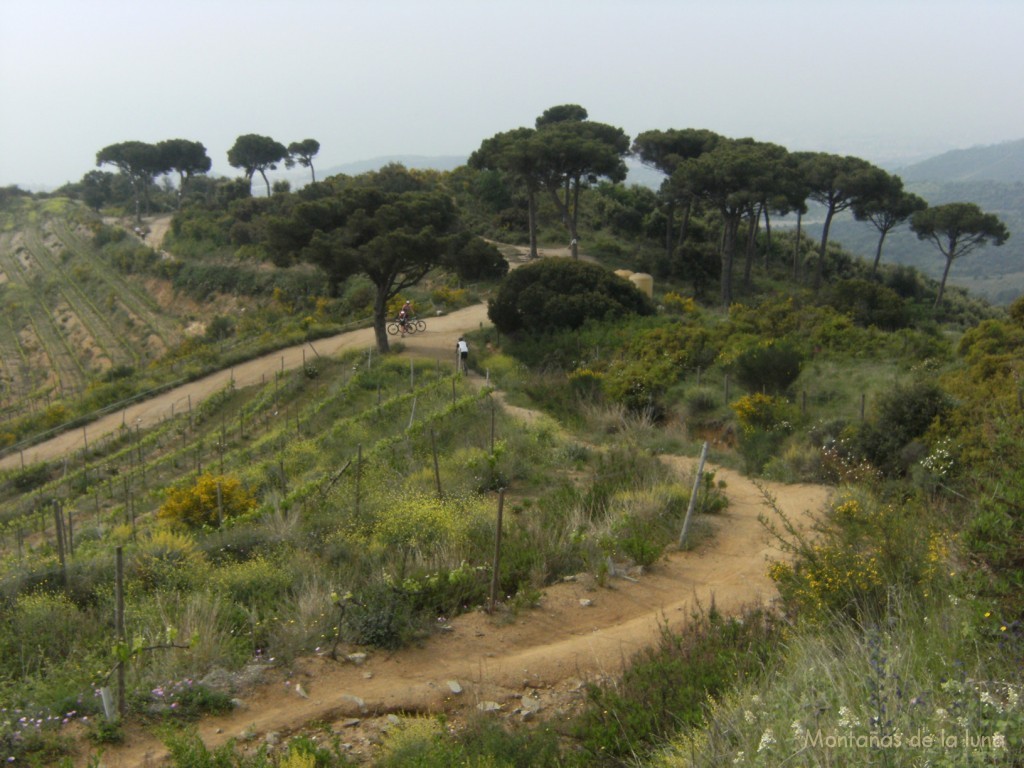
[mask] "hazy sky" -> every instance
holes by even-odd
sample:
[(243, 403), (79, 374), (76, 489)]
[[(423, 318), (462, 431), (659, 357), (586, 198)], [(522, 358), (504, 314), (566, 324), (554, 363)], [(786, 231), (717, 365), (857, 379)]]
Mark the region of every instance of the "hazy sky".
[(235, 176), (225, 154), (239, 134), (260, 133), (286, 144), (309, 137), (321, 142), (317, 168), (390, 155), (467, 155), (494, 133), (529, 124), (549, 106), (574, 102), (587, 108), (591, 119), (620, 126), (631, 136), (648, 129), (707, 128), (731, 137), (749, 136), (789, 147), (859, 155), (876, 162), (935, 154), (948, 149), (1024, 138), (1024, 2), (1017, 0), (336, 0), (0, 0), (0, 185), (57, 186), (94, 169), (97, 150), (120, 141), (183, 138), (203, 142), (217, 174)]

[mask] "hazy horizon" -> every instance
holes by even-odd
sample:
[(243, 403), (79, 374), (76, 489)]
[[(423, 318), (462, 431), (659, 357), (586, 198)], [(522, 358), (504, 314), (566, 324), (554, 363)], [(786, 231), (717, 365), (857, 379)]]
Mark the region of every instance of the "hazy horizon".
[(823, 3), (818, 0), (588, 0), (475, 1), (353, 0), (217, 0), (159, 3), (148, 0), (0, 0), (0, 99), (6, 119), (0, 123), (0, 184), (52, 189), (94, 170), (96, 152), (111, 143), (185, 138), (205, 144), (216, 175), (238, 176), (225, 155), (239, 134), (259, 133), (285, 143), (314, 137), (322, 146), (314, 164), (319, 170), (391, 155), (466, 156), (493, 134), (527, 124), (553, 104), (577, 103), (587, 108), (591, 119), (622, 127), (631, 137), (644, 130), (693, 127), (780, 143), (791, 149), (856, 154), (879, 164), (921, 159), (948, 151), (1024, 138), (1024, 104), (1016, 96), (1024, 66), (1024, 4), (1008, 0), (864, 0), (856, 4)]

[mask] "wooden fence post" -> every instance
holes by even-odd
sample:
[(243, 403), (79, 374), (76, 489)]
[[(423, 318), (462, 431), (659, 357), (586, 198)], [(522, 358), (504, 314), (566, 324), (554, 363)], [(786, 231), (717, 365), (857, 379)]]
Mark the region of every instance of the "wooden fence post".
[(62, 584), (63, 588), (67, 591), (66, 553), (65, 544), (65, 536), (62, 511), (58, 500), (54, 500), (54, 513), (55, 535), (61, 572)]
[(707, 455), (708, 449), (708, 442), (704, 441), (698, 466), (697, 472), (682, 529), (680, 535), (678, 544), (679, 548), (683, 548), (689, 529), (692, 515), (695, 508), (703, 474), (703, 470)]
[(431, 448), (433, 457), (433, 462), (437, 496), (440, 501), (443, 497), (442, 489), (439, 471), (439, 463), (437, 449), (436, 450), (435, 432), (433, 428), (430, 431)]
[(222, 485), (219, 481), (216, 486), (216, 497), (218, 517), (218, 529), (223, 525), (223, 502)]
[[(118, 644), (122, 649), (125, 644), (124, 588), (123, 550), (120, 546), (115, 549), (115, 630)], [(126, 711), (125, 671), (125, 661), (119, 658), (117, 670), (117, 677), (118, 693), (117, 704), (119, 717), (123, 717)]]
[(503, 511), (504, 497), (504, 490), (502, 487), (499, 491), (497, 514), (497, 520), (495, 538), (495, 546), (492, 570), (492, 577), (490, 590), (489, 613), (493, 613), (495, 608), (500, 579), (500, 565)]
[(360, 509), (361, 472), (362, 458), (362, 447), (360, 443), (357, 447), (356, 485), (355, 483), (355, 505), (356, 513), (358, 516)]

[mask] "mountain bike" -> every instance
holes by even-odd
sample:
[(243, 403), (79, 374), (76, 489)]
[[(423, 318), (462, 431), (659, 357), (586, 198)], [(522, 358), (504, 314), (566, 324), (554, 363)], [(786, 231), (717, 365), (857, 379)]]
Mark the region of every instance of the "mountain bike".
[[(404, 331), (406, 335), (411, 335), (417, 332), (422, 332), (426, 330), (426, 325), (424, 321), (417, 318), (411, 318), (407, 320)], [(397, 335), (402, 332), (401, 326), (397, 319), (388, 323), (386, 327), (387, 332), (391, 335)]]

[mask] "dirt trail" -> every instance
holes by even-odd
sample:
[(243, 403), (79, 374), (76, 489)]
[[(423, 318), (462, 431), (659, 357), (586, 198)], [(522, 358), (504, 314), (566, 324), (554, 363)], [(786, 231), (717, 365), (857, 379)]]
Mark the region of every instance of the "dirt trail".
[[(318, 656), (300, 660), (286, 668), (265, 668), (261, 684), (238, 693), (241, 705), (229, 714), (200, 722), (199, 734), (211, 749), (232, 739), (253, 749), (319, 724), (312, 732), (324, 736), (324, 725), (339, 736), (354, 759), (369, 758), (392, 713), (447, 713), (452, 723), (481, 707), (496, 708), (496, 716), (523, 719), (564, 717), (582, 702), (584, 682), (617, 674), (633, 653), (657, 640), (663, 626), (679, 627), (700, 607), (715, 604), (725, 612), (770, 601), (777, 595), (766, 573), (766, 558), (778, 554), (757, 518), (766, 507), (762, 490), (743, 476), (724, 468), (715, 468), (716, 479), (725, 481), (730, 506), (724, 513), (704, 518), (715, 531), (705, 544), (690, 552), (672, 552), (637, 578), (612, 577), (604, 587), (585, 577), (546, 588), (538, 608), (515, 615), (474, 613), (458, 617), (419, 646), (392, 654), (373, 650), (361, 664)], [(147, 427), (186, 407), (191, 397), (192, 407), (227, 385), (232, 377), (239, 388), (257, 383), (278, 370), (296, 368), (306, 359), (373, 347), (373, 329), (364, 329), (275, 352), (191, 383), (87, 425), (89, 441), (129, 424)], [(441, 317), (427, 318), (428, 331), (407, 339), (404, 355), (453, 362), (458, 335), (482, 327), (487, 321), (485, 305), (477, 305)], [(161, 741), (151, 732), (132, 726), (123, 745), (105, 748), (101, 765), (112, 768), (160, 765), (167, 753)], [(790, 518), (799, 523), (824, 506), (830, 490), (822, 486), (763, 484)], [(49, 460), (81, 448), (85, 437), (80, 429), (24, 450), (25, 462)], [(666, 456), (685, 482), (696, 459)], [(89, 751), (83, 739), (76, 765), (89, 765)], [(17, 453), (0, 461), (0, 467), (15, 467), (21, 458)]]
[[(91, 422), (82, 429), (73, 430), (0, 459), (0, 469), (9, 469), (41, 461), (50, 461), (83, 448), (87, 441), (94, 443), (125, 425), (144, 429), (199, 405), (202, 401), (228, 386), (233, 377), (236, 387), (241, 388), (270, 380), (276, 371), (293, 369), (318, 356), (335, 356), (352, 349), (368, 349), (375, 346), (373, 328), (367, 328), (341, 334), (276, 351), (212, 374)], [(455, 344), (460, 334), (476, 329), (487, 322), (486, 305), (479, 304), (441, 316), (425, 318), (428, 330), (405, 339), (405, 355), (454, 362)]]
[[(392, 653), (371, 650), (364, 662), (334, 661), (325, 656), (302, 659), (286, 669), (267, 670), (264, 684), (240, 694), (242, 706), (225, 716), (204, 720), (199, 727), (200, 736), (210, 749), (232, 739), (252, 750), (307, 729), (324, 737), (326, 729), (339, 736), (355, 760), (369, 760), (391, 714), (446, 714), (453, 725), (482, 708), (495, 709), (495, 717), (563, 719), (583, 702), (583, 683), (616, 675), (635, 652), (655, 642), (664, 627), (681, 628), (697, 609), (714, 604), (725, 613), (771, 601), (777, 594), (766, 574), (767, 558), (779, 555), (757, 518), (767, 508), (762, 490), (738, 473), (715, 467), (716, 480), (725, 480), (730, 506), (724, 513), (704, 518), (715, 531), (704, 545), (691, 552), (672, 552), (637, 578), (612, 577), (603, 588), (586, 577), (545, 588), (538, 608), (510, 616), (478, 612), (457, 617), (418, 647)], [(830, 490), (821, 486), (763, 484), (778, 506), (799, 524), (825, 504)], [(166, 749), (151, 733), (134, 730), (123, 746), (106, 751), (102, 764), (107, 768), (159, 765)], [(684, 481), (695, 465), (694, 458), (665, 457)]]

